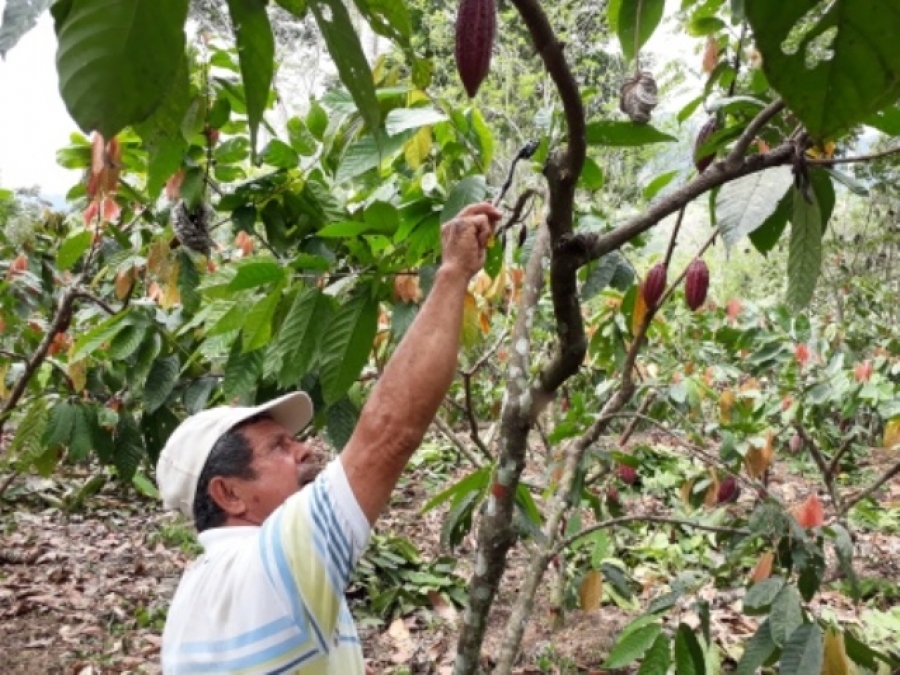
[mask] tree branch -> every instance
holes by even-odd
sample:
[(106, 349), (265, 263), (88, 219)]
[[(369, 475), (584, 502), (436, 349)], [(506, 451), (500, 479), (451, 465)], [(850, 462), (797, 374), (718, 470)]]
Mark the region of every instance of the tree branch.
[(462, 454), (475, 466), (480, 468), (484, 466), (484, 462), (478, 456), (473, 453), (460, 436), (457, 435), (445, 420), (438, 415), (436, 415), (433, 421), (434, 424), (440, 431), (458, 450)]
[(900, 145), (883, 151), (871, 154), (852, 157), (838, 158), (829, 158), (831, 159), (820, 158), (816, 159), (810, 158), (806, 159), (808, 165), (829, 166), (852, 163), (873, 161), (893, 154), (900, 153)]
[(900, 475), (900, 461), (898, 461), (882, 476), (871, 485), (863, 490), (853, 497), (848, 499), (844, 502), (839, 516), (843, 516), (849, 512), (851, 508), (861, 501), (867, 498), (884, 485), (898, 475)]
[(777, 99), (761, 110), (750, 123), (735, 144), (724, 163), (729, 166), (740, 166), (751, 144), (765, 125), (781, 112), (785, 106), (784, 102), (780, 99)]

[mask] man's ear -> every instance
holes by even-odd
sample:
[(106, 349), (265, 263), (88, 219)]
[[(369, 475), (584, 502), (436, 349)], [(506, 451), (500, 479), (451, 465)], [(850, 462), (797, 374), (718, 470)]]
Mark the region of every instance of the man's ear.
[(210, 481), (208, 487), (209, 494), (213, 500), (228, 516), (235, 517), (241, 517), (247, 510), (247, 506), (238, 491), (235, 490), (232, 481), (225, 477), (221, 476), (215, 476)]

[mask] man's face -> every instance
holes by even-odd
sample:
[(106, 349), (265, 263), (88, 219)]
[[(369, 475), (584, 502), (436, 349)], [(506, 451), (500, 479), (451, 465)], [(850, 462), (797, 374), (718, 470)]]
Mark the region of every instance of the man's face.
[(289, 497), (314, 480), (322, 468), (322, 457), (311, 448), (293, 438), (282, 425), (270, 419), (263, 419), (241, 428), (240, 432), (244, 435), (253, 451), (252, 467), (257, 475), (254, 479), (242, 482), (240, 489), (247, 511), (244, 518), (254, 523), (260, 524)]

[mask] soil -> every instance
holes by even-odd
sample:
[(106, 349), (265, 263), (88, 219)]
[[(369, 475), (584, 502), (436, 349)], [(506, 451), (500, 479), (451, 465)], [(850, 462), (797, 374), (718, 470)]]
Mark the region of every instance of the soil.
[[(78, 500), (75, 486), (83, 485), (89, 475), (69, 475), (52, 479), (20, 478), (0, 502), (0, 642), (3, 646), (2, 675), (94, 675), (112, 673), (159, 673), (160, 636), (167, 606), (183, 570), (192, 558), (194, 545), (189, 531), (177, 516), (163, 512), (153, 501), (122, 490), (110, 482), (71, 512), (60, 507)], [(526, 629), (518, 673), (598, 673), (620, 629), (636, 614), (607, 601), (595, 611), (568, 610), (561, 628), (555, 628), (550, 599), (551, 577), (548, 573), (536, 600), (533, 618)], [(451, 673), (458, 609), (438, 601), (435, 605), (376, 628), (360, 622), (366, 657), (375, 673)], [(440, 554), (439, 537), (443, 515), (438, 509), (422, 515), (421, 506), (434, 492), (432, 471), (422, 464), (404, 478), (391, 511), (379, 525), (379, 531), (389, 531), (413, 541), (425, 560)], [(896, 592), (896, 581), (900, 576), (900, 534), (856, 531), (856, 567), (860, 578), (885, 581)], [(526, 545), (520, 544), (511, 552), (511, 561), (488, 624), (484, 661), (488, 668), (496, 655), (530, 555)], [(711, 601), (713, 631), (724, 650), (746, 639), (757, 626), (740, 612), (743, 590), (725, 591), (711, 587), (701, 592)], [(795, 503), (814, 489), (816, 476), (800, 477), (778, 465), (772, 478), (772, 489), (788, 503)], [(813, 610), (825, 607), (840, 620), (856, 620), (860, 612), (845, 595), (827, 590), (820, 593)], [(475, 538), (470, 534), (453, 555), (459, 559), (458, 573), (468, 576)], [(883, 488), (879, 500), (885, 508), (900, 509), (900, 486), (896, 482)], [(630, 512), (659, 510), (659, 505), (637, 493), (631, 497)], [(646, 598), (657, 594), (659, 586), (649, 579), (642, 581)], [(752, 508), (753, 498), (745, 494), (731, 508)], [(686, 606), (679, 619), (696, 621)], [(873, 457), (871, 462), (889, 464), (891, 457)], [(460, 476), (468, 469), (463, 466), (455, 470)]]

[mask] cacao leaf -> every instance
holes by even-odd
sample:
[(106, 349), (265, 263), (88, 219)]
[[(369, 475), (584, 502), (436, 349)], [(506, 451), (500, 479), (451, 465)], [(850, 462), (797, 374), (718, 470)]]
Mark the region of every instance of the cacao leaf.
[(23, 36), (37, 25), (38, 18), (53, 4), (53, 0), (7, 0), (0, 23), (0, 58), (5, 58), (6, 54), (14, 47)]
[(287, 124), (287, 129), (291, 147), (298, 153), (303, 156), (311, 156), (315, 154), (318, 145), (315, 137), (301, 118), (297, 117), (292, 117)]
[(850, 2), (820, 3), (809, 0), (785, 0), (781, 2), (746, 2), (746, 14), (756, 38), (756, 46), (762, 55), (763, 69), (769, 82), (816, 140), (823, 141), (835, 137), (866, 119), (879, 110), (895, 103), (900, 96), (900, 50), (896, 50), (896, 36), (900, 30), (900, 5), (869, 0)]
[(106, 0), (78, 0), (68, 3), (58, 3), (53, 9), (58, 42), (57, 63), (60, 91), (71, 116), (85, 133), (96, 130), (105, 138), (112, 138), (124, 128), (147, 119), (164, 98), (184, 58), (185, 42), (184, 24), (187, 18), (188, 0), (138, 0), (111, 3)]
[(795, 312), (805, 308), (811, 300), (817, 283), (822, 261), (822, 226), (821, 213), (814, 194), (812, 195), (812, 203), (807, 202), (797, 188), (794, 188), (793, 209), (788, 267), (788, 277), (787, 302)]
[(276, 4), (277, 4), (296, 17), (302, 19), (305, 15), (308, 9), (307, 0), (276, 0)]
[(256, 153), (258, 130), (267, 106), (274, 72), (274, 37), (267, 13), (265, 4), (256, 0), (228, 0), (229, 11), (235, 36), (247, 110), (252, 154)]
[(328, 350), (321, 354), (320, 375), (323, 396), (326, 402), (330, 404), (338, 400), (356, 380), (368, 359), (377, 330), (378, 302), (365, 293), (352, 299), (337, 310), (326, 330), (328, 337)]
[(662, 19), (665, 5), (664, 0), (621, 0), (614, 30), (618, 36), (626, 62), (631, 62), (650, 38)]
[(263, 369), (264, 353), (262, 349), (250, 352), (244, 352), (241, 347), (240, 335), (234, 342), (224, 369), (224, 378), (222, 384), (223, 397), (230, 403), (236, 399), (243, 399), (255, 387)]
[(767, 611), (776, 597), (785, 585), (785, 580), (780, 577), (772, 577), (756, 584), (749, 589), (743, 600), (743, 607), (746, 614), (761, 614)]
[(359, 11), (366, 19), (373, 30), (377, 33), (405, 47), (408, 46), (412, 31), (412, 23), (408, 7), (403, 0), (354, 0)]
[(638, 675), (667, 675), (671, 661), (671, 654), (669, 640), (667, 636), (660, 634), (645, 655), (637, 674)]
[(272, 325), (274, 316), (282, 294), (282, 287), (280, 283), (266, 297), (258, 301), (250, 308), (249, 313), (245, 307), (246, 317), (242, 332), (244, 352), (249, 352), (260, 349), (269, 343), (272, 333)]
[(292, 147), (286, 143), (277, 139), (272, 139), (265, 147), (260, 154), (260, 161), (265, 164), (278, 168), (285, 169), (290, 169), (295, 167), (299, 164), (300, 156), (298, 152)]
[(615, 669), (622, 668), (632, 663), (645, 655), (661, 633), (661, 626), (655, 623), (650, 625), (643, 626), (634, 630), (626, 631), (618, 640), (604, 663), (604, 668)]
[(330, 444), (339, 452), (343, 449), (351, 437), (359, 419), (359, 412), (355, 406), (348, 397), (345, 396), (326, 409), (326, 430)]
[(677, 675), (705, 675), (705, 661), (702, 648), (694, 631), (687, 624), (681, 623), (676, 631), (674, 650)]
[(822, 631), (817, 624), (806, 624), (796, 629), (785, 645), (781, 656), (779, 672), (784, 675), (821, 675), (824, 658), (824, 643)]
[(228, 290), (232, 292), (249, 289), (275, 282), (281, 282), (285, 277), (285, 270), (279, 263), (269, 260), (252, 260), (239, 266), (236, 274), (228, 285)]
[(384, 161), (392, 161), (402, 151), (404, 146), (411, 136), (411, 132), (404, 132), (393, 136), (381, 136), (378, 141), (374, 136), (365, 136), (350, 144), (343, 156), (334, 179), (336, 184), (340, 184), (357, 177), (372, 169), (376, 168)]
[(648, 124), (637, 124), (630, 122), (607, 121), (589, 122), (586, 131), (586, 139), (588, 144), (612, 147), (633, 147), (666, 142), (676, 142), (676, 138), (660, 131)]
[(309, 0), (309, 6), (328, 48), (342, 82), (350, 93), (356, 105), (357, 110), (371, 132), (379, 129), (380, 119), (380, 109), (376, 95), (374, 81), (365, 55), (345, 4), (342, 0)]
[(119, 416), (119, 421), (117, 425), (113, 462), (120, 477), (126, 481), (130, 481), (141, 461), (144, 455), (143, 440), (137, 423), (131, 413), (127, 411), (122, 411)]
[(790, 167), (777, 167), (749, 175), (725, 184), (719, 191), (715, 203), (715, 215), (718, 228), (726, 245), (729, 249), (744, 237), (763, 225), (776, 210), (779, 202), (793, 184), (793, 176)]
[(90, 247), (93, 236), (91, 232), (85, 230), (76, 233), (68, 237), (64, 240), (57, 253), (57, 259), (56, 264), (58, 269), (63, 270), (70, 270), (74, 265)]
[(464, 207), (483, 200), (487, 194), (487, 187), (484, 175), (467, 176), (454, 186), (449, 193), (440, 217), (441, 224), (445, 223), (457, 216)]
[(385, 129), (388, 136), (394, 136), (405, 131), (415, 130), (447, 120), (447, 115), (437, 109), (429, 107), (419, 108), (396, 108), (390, 111), (385, 120)]
[(779, 201), (776, 209), (765, 221), (762, 225), (749, 234), (749, 239), (758, 252), (764, 255), (768, 254), (775, 246), (781, 238), (793, 211), (793, 197), (794, 193), (793, 189), (788, 189)]
[(775, 652), (777, 648), (772, 638), (769, 618), (759, 626), (757, 631), (747, 644), (735, 670), (735, 675), (755, 675), (760, 667), (764, 665)]
[(47, 446), (66, 445), (71, 437), (75, 421), (75, 406), (66, 401), (58, 401), (50, 411), (46, 425), (43, 431), (41, 442)]
[(173, 390), (176, 383), (180, 369), (180, 361), (176, 354), (160, 359), (155, 360), (149, 372), (143, 388), (143, 401), (146, 412), (151, 413), (164, 404)]
[(298, 294), (281, 325), (277, 336), (267, 355), (266, 364), (266, 373), (275, 374), (280, 387), (286, 388), (296, 386), (304, 374), (310, 370), (326, 325), (330, 322), (333, 312), (332, 301), (319, 290), (315, 288), (308, 288)]
[(861, 591), (858, 577), (853, 566), (853, 560), (854, 544), (849, 534), (845, 528), (839, 524), (835, 524), (830, 527), (834, 534), (834, 545), (836, 556), (841, 570), (850, 583), (850, 593), (852, 598), (858, 602), (861, 598)]
[(71, 438), (68, 443), (69, 449), (69, 458), (74, 461), (81, 461), (87, 459), (91, 450), (93, 449), (93, 439), (92, 434), (93, 422), (91, 418), (97, 414), (95, 408), (84, 405), (77, 405), (75, 408), (75, 415)]
[(751, 580), (755, 583), (758, 583), (770, 577), (772, 573), (774, 558), (774, 553), (769, 551), (762, 554), (751, 576)]
[(785, 585), (773, 601), (769, 618), (773, 641), (777, 646), (782, 647), (790, 637), (803, 623), (803, 613), (800, 595), (795, 586)]

